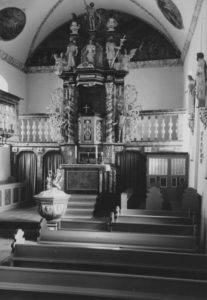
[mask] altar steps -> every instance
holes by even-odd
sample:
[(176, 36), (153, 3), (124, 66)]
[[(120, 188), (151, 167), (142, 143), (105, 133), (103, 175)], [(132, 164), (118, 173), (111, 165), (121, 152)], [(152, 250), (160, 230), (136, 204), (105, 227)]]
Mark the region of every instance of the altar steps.
[(93, 216), (94, 211), (96, 202), (97, 195), (90, 195), (76, 194), (72, 194), (69, 200), (67, 210), (64, 216), (64, 218), (74, 218), (74, 219), (78, 218), (87, 219), (91, 219)]

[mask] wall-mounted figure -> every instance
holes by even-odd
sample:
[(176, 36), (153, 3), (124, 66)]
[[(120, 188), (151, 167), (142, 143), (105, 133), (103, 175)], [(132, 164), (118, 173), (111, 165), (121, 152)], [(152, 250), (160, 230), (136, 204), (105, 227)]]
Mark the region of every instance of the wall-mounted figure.
[(78, 53), (78, 48), (76, 44), (76, 42), (73, 38), (72, 35), (69, 40), (69, 43), (67, 47), (66, 54), (65, 53), (67, 60), (67, 69), (69, 70), (74, 69), (74, 68), (76, 64), (75, 59)]
[(187, 93), (187, 105), (188, 113), (190, 114), (194, 114), (195, 106), (196, 87), (196, 82), (194, 78), (189, 74), (187, 77), (188, 80), (187, 89), (185, 93)]
[(196, 95), (198, 100), (198, 104), (199, 106), (203, 106), (205, 105), (206, 89), (206, 62), (204, 58), (204, 54), (202, 52), (198, 52), (200, 53), (197, 53), (197, 60), (196, 79)]
[(94, 7), (94, 3), (92, 2), (88, 5), (86, 2), (86, 0), (84, 0), (84, 2), (88, 18), (89, 26), (89, 30), (91, 31), (95, 31), (100, 24), (101, 22), (101, 17), (100, 15)]

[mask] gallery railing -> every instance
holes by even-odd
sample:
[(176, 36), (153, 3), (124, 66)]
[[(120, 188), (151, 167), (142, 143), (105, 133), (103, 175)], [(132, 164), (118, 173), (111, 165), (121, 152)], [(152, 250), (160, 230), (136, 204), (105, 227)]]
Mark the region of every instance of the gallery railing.
[[(126, 124), (126, 142), (167, 142), (173, 141), (182, 142), (183, 138), (183, 128), (184, 120), (186, 120), (186, 111), (181, 109), (175, 110), (148, 110), (140, 112), (139, 116), (133, 117), (127, 117)], [(19, 115), (19, 141), (27, 143), (43, 143), (54, 142), (52, 133), (52, 129), (49, 123), (49, 118), (47, 114), (34, 114), (30, 115)]]
[(138, 118), (136, 130), (137, 130), (137, 140), (146, 141), (181, 141), (183, 138), (183, 125), (186, 118), (186, 111), (181, 109), (177, 110), (151, 110), (141, 111)]
[(52, 128), (49, 124), (49, 118), (47, 114), (33, 114), (29, 115), (20, 115), (19, 118), (19, 140), (20, 142), (33, 143), (39, 143), (43, 142), (45, 143), (49, 142), (53, 142), (52, 135), (51, 137), (52, 132)]

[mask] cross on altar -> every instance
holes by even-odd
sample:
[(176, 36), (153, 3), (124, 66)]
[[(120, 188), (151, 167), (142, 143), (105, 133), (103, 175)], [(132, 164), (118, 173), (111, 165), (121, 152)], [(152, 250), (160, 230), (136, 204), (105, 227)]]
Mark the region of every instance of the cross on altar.
[(89, 109), (91, 108), (86, 104), (83, 108), (84, 109), (86, 114), (87, 114)]

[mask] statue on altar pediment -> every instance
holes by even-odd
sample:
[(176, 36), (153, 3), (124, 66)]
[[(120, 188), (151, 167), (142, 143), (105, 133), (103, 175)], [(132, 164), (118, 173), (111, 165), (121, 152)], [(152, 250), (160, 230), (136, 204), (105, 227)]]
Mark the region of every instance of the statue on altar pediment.
[(67, 65), (67, 62), (64, 56), (64, 53), (61, 53), (60, 56), (58, 54), (54, 54), (53, 56), (55, 60), (55, 72), (57, 75), (61, 75), (64, 69)]
[(78, 35), (78, 32), (80, 28), (80, 26), (77, 21), (77, 17), (76, 14), (72, 13), (72, 19), (70, 27), (71, 33), (74, 35)]
[(89, 40), (88, 44), (81, 50), (81, 65), (77, 66), (80, 67), (84, 67), (88, 68), (95, 67), (102, 67), (103, 65), (103, 48), (97, 43), (95, 43), (94, 38), (95, 37), (91, 37)]
[(108, 20), (106, 24), (107, 30), (109, 32), (114, 32), (116, 28), (118, 25), (118, 23), (115, 18), (114, 19), (112, 15)]
[(111, 36), (108, 39), (107, 43), (106, 41), (106, 57), (108, 62), (109, 68), (113, 68), (115, 61), (118, 56), (121, 49), (125, 40), (125, 36), (121, 39), (120, 40), (120, 44), (121, 45), (117, 46), (114, 40), (113, 36)]
[(135, 55), (137, 48), (133, 49), (131, 49), (128, 54), (126, 49), (124, 49), (124, 54), (120, 55), (119, 59), (120, 61), (120, 69), (122, 70), (129, 71), (129, 64), (134, 55)]
[(90, 63), (92, 63), (94, 66), (95, 62), (96, 50), (96, 46), (91, 38), (90, 40), (89, 38), (89, 42), (85, 49), (87, 62)]
[(86, 2), (86, 0), (84, 0), (84, 2), (88, 18), (89, 26), (89, 30), (91, 31), (95, 31), (101, 22), (101, 17), (100, 15), (94, 7), (94, 3), (92, 2), (88, 5)]
[(73, 69), (74, 69), (74, 68), (76, 64), (75, 59), (78, 54), (78, 48), (76, 44), (76, 42), (71, 35), (67, 49), (65, 55), (67, 59), (67, 68), (68, 70)]

